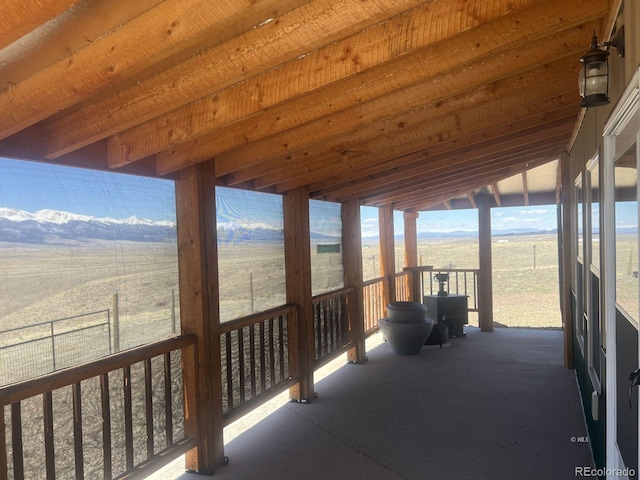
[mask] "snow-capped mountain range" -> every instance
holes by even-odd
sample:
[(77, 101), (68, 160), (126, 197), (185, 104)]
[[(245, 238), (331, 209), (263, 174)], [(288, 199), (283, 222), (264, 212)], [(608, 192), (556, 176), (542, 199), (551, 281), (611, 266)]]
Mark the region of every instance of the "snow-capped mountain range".
[(33, 213), (21, 210), (8, 208), (0, 208), (0, 242), (51, 243), (81, 242), (95, 240), (117, 240), (162, 242), (175, 241), (175, 223), (167, 221), (155, 222), (133, 216), (125, 219), (101, 218), (53, 210), (40, 210)]
[[(168, 221), (155, 222), (133, 216), (125, 219), (101, 218), (53, 210), (40, 210), (33, 213), (21, 210), (0, 207), (0, 242), (42, 243), (46, 244), (63, 243), (80, 243), (104, 240), (122, 240), (142, 242), (176, 242), (176, 224)], [(226, 222), (218, 224), (218, 238), (221, 243), (241, 243), (249, 241), (262, 243), (283, 242), (283, 229), (263, 223)], [(339, 242), (341, 238), (312, 232), (312, 242)]]
[(96, 222), (108, 224), (148, 225), (154, 225), (172, 227), (176, 224), (167, 221), (157, 222), (132, 216), (122, 220), (109, 218), (108, 217), (100, 218), (60, 211), (45, 209), (32, 213), (21, 210), (5, 208), (0, 207), (0, 218), (16, 222), (33, 221), (40, 223), (51, 223), (59, 225), (66, 224), (73, 221)]

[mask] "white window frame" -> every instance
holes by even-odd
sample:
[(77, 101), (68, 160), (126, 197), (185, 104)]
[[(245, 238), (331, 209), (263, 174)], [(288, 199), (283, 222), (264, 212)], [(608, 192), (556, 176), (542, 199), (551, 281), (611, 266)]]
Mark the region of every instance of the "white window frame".
[[(603, 134), (605, 138), (604, 167), (601, 192), (603, 209), (603, 231), (600, 239), (603, 244), (603, 254), (601, 260), (601, 268), (602, 276), (606, 281), (601, 287), (604, 291), (604, 303), (601, 310), (606, 322), (607, 373), (606, 378), (607, 404), (606, 421), (606, 464), (608, 469), (614, 469), (625, 468), (617, 442), (617, 422), (616, 339), (616, 283), (606, 279), (615, 279), (615, 220), (614, 163), (615, 159), (614, 139), (624, 128), (634, 115), (640, 115), (640, 68), (633, 76), (615, 107), (611, 113)], [(636, 148), (640, 151), (640, 130), (636, 139)]]

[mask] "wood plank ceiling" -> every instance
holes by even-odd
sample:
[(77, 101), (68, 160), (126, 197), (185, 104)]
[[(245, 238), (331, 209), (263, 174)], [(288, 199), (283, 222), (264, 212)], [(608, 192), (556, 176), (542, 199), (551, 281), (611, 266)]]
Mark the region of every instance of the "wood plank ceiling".
[(391, 204), (399, 210), (423, 210), (464, 195), (473, 202), (473, 192), (485, 186), (495, 197), (499, 181), (555, 159), (566, 148), (580, 112), (577, 82), (580, 55), (587, 49), (592, 32), (604, 32), (610, 7), (607, 0), (135, 0), (2, 0), (0, 14), (0, 156), (173, 178), (178, 169), (214, 158), (218, 185), (281, 193), (307, 185), (312, 198), (336, 201), (358, 198), (367, 205)]

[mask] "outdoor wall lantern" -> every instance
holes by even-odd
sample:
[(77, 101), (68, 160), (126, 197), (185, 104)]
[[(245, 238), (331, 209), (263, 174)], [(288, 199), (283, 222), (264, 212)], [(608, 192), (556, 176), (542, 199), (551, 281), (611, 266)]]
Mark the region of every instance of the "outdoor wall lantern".
[(608, 59), (609, 53), (606, 48), (604, 50), (600, 48), (611, 46), (616, 48), (619, 57), (624, 57), (624, 27), (622, 26), (611, 41), (602, 43), (598, 43), (597, 38), (594, 32), (589, 49), (580, 57), (580, 61), (583, 65), (580, 71), (579, 80), (579, 93), (582, 98), (581, 107), (593, 107), (609, 104), (608, 90), (609, 76)]

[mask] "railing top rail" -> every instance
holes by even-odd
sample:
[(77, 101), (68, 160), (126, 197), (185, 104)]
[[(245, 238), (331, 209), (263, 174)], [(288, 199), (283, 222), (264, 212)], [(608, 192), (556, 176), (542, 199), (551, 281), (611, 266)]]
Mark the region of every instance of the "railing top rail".
[(433, 270), (433, 266), (428, 265), (430, 266), (421, 266), (407, 267), (403, 267), (403, 271), (428, 271)]
[(402, 272), (396, 272), (393, 274), (395, 278), (398, 278), (409, 274), (413, 271), (405, 269), (404, 268)]
[(244, 327), (263, 322), (271, 318), (291, 313), (297, 312), (297, 305), (293, 304), (287, 304), (267, 310), (222, 323), (220, 327), (221, 333), (227, 333)]
[(431, 266), (426, 267), (423, 266), (419, 267), (404, 267), (404, 271), (421, 271), (444, 272), (475, 272), (479, 273), (481, 269), (477, 268), (435, 268)]
[(336, 297), (353, 292), (355, 290), (353, 286), (348, 286), (350, 287), (345, 287), (328, 292), (311, 297), (313, 303), (318, 303), (331, 298)]
[(183, 335), (151, 344), (133, 348), (86, 364), (76, 366), (61, 370), (42, 376), (5, 386), (0, 388), (0, 407), (14, 403), (50, 391), (65, 387), (133, 364), (153, 357), (196, 344), (198, 338), (194, 335)]
[(365, 287), (373, 284), (382, 282), (384, 281), (384, 277), (379, 277), (371, 279), (363, 282), (363, 287)]
[(4, 330), (1, 331), (2, 334), (24, 329), (47, 325), (54, 323), (72, 319), (104, 313), (110, 311), (106, 309), (82, 314), (66, 317), (46, 321), (22, 326)]

